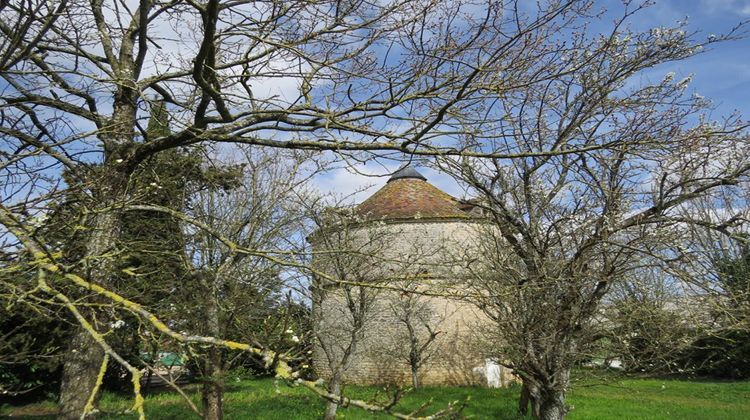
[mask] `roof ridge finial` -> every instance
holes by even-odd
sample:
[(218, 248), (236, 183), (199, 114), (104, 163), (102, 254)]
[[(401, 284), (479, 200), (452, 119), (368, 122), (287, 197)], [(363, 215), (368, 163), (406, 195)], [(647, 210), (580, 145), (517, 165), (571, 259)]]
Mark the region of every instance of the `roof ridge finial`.
[(409, 164), (405, 164), (405, 165), (392, 174), (392, 175), (387, 182), (389, 182), (400, 179), (420, 179), (423, 181), (427, 181), (427, 178), (420, 173)]

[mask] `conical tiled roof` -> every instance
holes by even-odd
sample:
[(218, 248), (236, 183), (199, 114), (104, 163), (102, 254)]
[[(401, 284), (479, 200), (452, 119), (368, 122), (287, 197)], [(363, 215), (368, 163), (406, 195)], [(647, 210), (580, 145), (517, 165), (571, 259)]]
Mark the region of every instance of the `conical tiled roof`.
[(368, 219), (402, 219), (425, 218), (463, 218), (470, 217), (469, 213), (461, 208), (461, 204), (457, 199), (426, 182), (426, 178), (414, 169), (410, 167), (405, 167), (394, 173), (386, 185), (356, 207), (355, 213)]

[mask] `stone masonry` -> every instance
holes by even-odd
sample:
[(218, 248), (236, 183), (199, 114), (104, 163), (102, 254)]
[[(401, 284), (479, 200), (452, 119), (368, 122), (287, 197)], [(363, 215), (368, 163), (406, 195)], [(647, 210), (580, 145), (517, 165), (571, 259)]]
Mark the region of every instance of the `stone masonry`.
[[(317, 233), (310, 238), (314, 251), (356, 249), (350, 254), (323, 253), (324, 257), (316, 257), (317, 268), (333, 277), (349, 281), (349, 286), (331, 284), (318, 290), (314, 306), (316, 334), (320, 339), (314, 349), (314, 366), (319, 375), (328, 379), (332, 367), (350, 352), (344, 371), (345, 382), (360, 384), (408, 383), (412, 380), (409, 360), (411, 337), (421, 346), (433, 335), (434, 339), (422, 352), (425, 360), (419, 370), (420, 382), (425, 385), (459, 385), (486, 384), (488, 379), (477, 373), (486, 367), (486, 357), (479, 342), (482, 329), (488, 326), (488, 320), (475, 306), (460, 297), (468, 291), (461, 279), (466, 277), (465, 266), (474, 239), (485, 224), (472, 205), (461, 202), (431, 185), (415, 170), (407, 168), (395, 173), (386, 186), (356, 208), (352, 217), (355, 221), (347, 226)], [(511, 379), (510, 371), (500, 368), (499, 385), (506, 385)], [(357, 315), (362, 322), (361, 328), (355, 328)], [(369, 284), (373, 286), (361, 289), (355, 284)], [(413, 328), (411, 335), (407, 323)]]

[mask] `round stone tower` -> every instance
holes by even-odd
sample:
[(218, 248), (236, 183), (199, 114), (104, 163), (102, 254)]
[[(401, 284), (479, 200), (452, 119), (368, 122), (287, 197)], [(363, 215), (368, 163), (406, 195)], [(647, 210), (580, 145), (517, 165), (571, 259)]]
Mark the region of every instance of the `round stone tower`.
[(314, 263), (320, 274), (314, 287), (313, 311), (315, 319), (316, 345), (314, 349), (315, 368), (324, 379), (339, 371), (347, 383), (367, 384), (380, 383), (415, 383), (431, 385), (462, 385), (486, 383), (486, 379), (476, 373), (484, 370), (486, 359), (479, 337), (487, 321), (481, 312), (463, 299), (468, 291), (465, 283), (467, 275), (466, 266), (479, 231), (486, 226), (480, 209), (470, 203), (455, 198), (432, 185), (415, 169), (407, 166), (393, 174), (387, 184), (335, 223), (310, 237), (315, 254)]

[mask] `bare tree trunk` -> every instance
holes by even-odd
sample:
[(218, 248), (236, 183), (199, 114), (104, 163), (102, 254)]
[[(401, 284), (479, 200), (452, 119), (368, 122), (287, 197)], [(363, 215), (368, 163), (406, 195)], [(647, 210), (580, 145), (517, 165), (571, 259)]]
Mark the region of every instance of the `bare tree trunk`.
[(209, 351), (209, 355), (206, 366), (208, 368), (206, 373), (207, 377), (202, 389), (203, 418), (207, 420), (221, 420), (223, 417), (223, 380), (220, 378), (222, 373), (220, 368), (221, 360), (220, 350), (212, 347)]
[[(96, 212), (91, 224), (91, 233), (88, 240), (84, 260), (88, 264), (92, 264), (88, 274), (91, 281), (105, 287), (110, 287), (113, 262), (111, 258), (102, 258), (105, 253), (114, 248), (119, 234), (120, 214), (114, 209), (126, 193), (129, 174), (133, 171), (133, 167), (123, 167), (116, 165), (129, 157), (133, 144), (135, 133), (138, 92), (126, 83), (121, 83), (115, 96), (114, 107), (110, 124), (98, 133), (98, 137), (104, 144), (104, 161), (98, 172), (92, 172), (100, 176), (88, 180), (99, 212)], [(60, 418), (80, 418), (96, 382), (103, 357), (103, 351), (93, 340), (84, 329), (80, 328), (73, 339), (63, 369), (63, 378), (60, 394)], [(122, 80), (128, 80), (134, 73), (123, 66)], [(123, 44), (122, 54), (132, 48)], [(100, 311), (97, 315), (100, 320), (106, 318)]]
[(531, 407), (531, 416), (536, 419), (540, 418), (539, 393), (538, 388), (528, 380), (523, 380), (523, 383), (519, 400), (518, 411), (523, 416), (527, 416), (529, 413), (529, 404)]
[(522, 387), (519, 399), (518, 410), (520, 415), (525, 416), (528, 414), (528, 406), (531, 401), (529, 388), (526, 382), (524, 380)]
[(565, 401), (565, 393), (559, 390), (551, 390), (548, 392), (542, 392), (539, 404), (539, 412), (536, 418), (543, 420), (563, 420), (567, 411)]
[(89, 398), (91, 390), (95, 387), (99, 369), (103, 360), (104, 352), (87, 331), (79, 327), (75, 332), (68, 348), (68, 352), (64, 366), (59, 400), (60, 410), (57, 419), (66, 420), (80, 419)]
[[(79, 419), (83, 413), (92, 391), (96, 385), (98, 374), (104, 355), (103, 350), (83, 327), (78, 327), (74, 333), (69, 345), (66, 359), (64, 363), (59, 402), (60, 409), (58, 419)], [(102, 255), (114, 245), (118, 224), (118, 216), (114, 213), (105, 211), (97, 216), (93, 223), (92, 235), (89, 241), (86, 257), (96, 257)], [(111, 262), (105, 261), (91, 269), (90, 276), (98, 283), (106, 285)], [(97, 327), (92, 321), (92, 327)]]
[[(206, 378), (202, 390), (203, 418), (207, 420), (221, 420), (223, 417), (223, 388), (224, 386), (222, 376), (222, 350), (216, 347), (211, 347), (208, 352), (204, 373)], [(206, 308), (208, 335), (215, 337), (221, 337), (221, 328), (219, 316), (219, 307), (215, 290), (210, 293)]]
[[(406, 326), (409, 334), (410, 351), (409, 356), (409, 361), (412, 377), (412, 385), (415, 390), (419, 387), (418, 369), (419, 370), (422, 360), (422, 354), (418, 339), (417, 333), (412, 323), (411, 313), (412, 307), (407, 307), (406, 315), (402, 320)], [(431, 342), (433, 337), (429, 340), (426, 344), (425, 342), (425, 348)]]
[(567, 407), (565, 402), (566, 392), (569, 384), (570, 368), (561, 368), (554, 378), (549, 378), (550, 380), (543, 383), (535, 392), (531, 392), (532, 397), (535, 401), (536, 412), (534, 414), (535, 418), (543, 420), (560, 420), (564, 419), (567, 412)]
[[(335, 395), (340, 396), (341, 392), (341, 380), (340, 375), (337, 374), (332, 377), (328, 388), (329, 392)], [(338, 403), (331, 401), (330, 400), (327, 404), (324, 420), (335, 420), (338, 406)]]
[(409, 331), (410, 335), (410, 349), (409, 362), (411, 370), (412, 378), (412, 385), (415, 390), (419, 387), (419, 382), (418, 373), (420, 362), (420, 358), (419, 349), (417, 341), (416, 334), (412, 326), (407, 322), (407, 327)]

